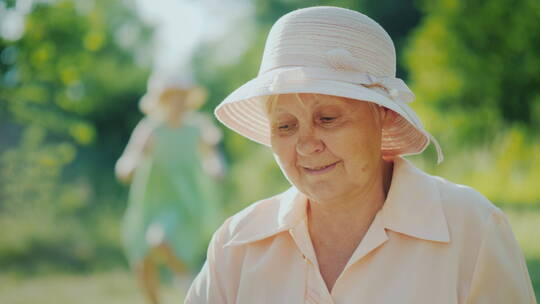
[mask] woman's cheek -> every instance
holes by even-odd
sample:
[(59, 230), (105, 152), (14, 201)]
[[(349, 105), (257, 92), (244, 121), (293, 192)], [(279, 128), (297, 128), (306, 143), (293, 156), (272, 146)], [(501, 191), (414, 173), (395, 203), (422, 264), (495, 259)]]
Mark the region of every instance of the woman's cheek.
[(288, 151), (283, 154), (285, 154), (284, 158), (286, 158), (283, 160), (287, 174), (291, 176), (292, 177), (296, 177), (298, 174), (296, 166), (296, 159), (294, 153), (291, 152), (293, 151)]
[(293, 177), (291, 174), (295, 174), (295, 169), (296, 159), (294, 153), (294, 149), (291, 149), (291, 145), (285, 140), (281, 139), (274, 139), (272, 142), (272, 149), (275, 155), (279, 165), (283, 172), (288, 176)]

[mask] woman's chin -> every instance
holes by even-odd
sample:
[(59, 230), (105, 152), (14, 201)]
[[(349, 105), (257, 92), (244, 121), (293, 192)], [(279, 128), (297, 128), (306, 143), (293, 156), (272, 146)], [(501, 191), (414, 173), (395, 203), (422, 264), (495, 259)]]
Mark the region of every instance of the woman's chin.
[(329, 182), (319, 182), (308, 186), (303, 188), (298, 189), (303, 192), (310, 200), (315, 201), (319, 203), (323, 203), (328, 201), (332, 201), (338, 198), (342, 190), (336, 185)]

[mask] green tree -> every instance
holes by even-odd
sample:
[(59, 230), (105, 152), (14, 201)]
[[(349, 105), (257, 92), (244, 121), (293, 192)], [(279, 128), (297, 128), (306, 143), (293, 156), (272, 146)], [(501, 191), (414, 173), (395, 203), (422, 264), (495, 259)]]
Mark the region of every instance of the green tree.
[(440, 140), (448, 155), (448, 161), (433, 171), (476, 187), (497, 202), (540, 201), (540, 192), (534, 184), (540, 177), (540, 141), (537, 135), (540, 130), (540, 25), (540, 2), (533, 0), (512, 1), (508, 0), (478, 1), (439, 0), (435, 1), (423, 1), (421, 6), (426, 16), (415, 32), (406, 56), (412, 82), (418, 101), (413, 105), (421, 114), (428, 126)]
[[(62, 263), (71, 262), (72, 266), (85, 267), (96, 261), (100, 252), (115, 251), (114, 257), (122, 257), (113, 231), (104, 231), (104, 226), (111, 227), (101, 215), (112, 209), (116, 220), (123, 206), (118, 204), (125, 191), (114, 181), (112, 169), (115, 159), (125, 143), (125, 139), (139, 115), (136, 106), (137, 100), (144, 90), (148, 71), (147, 48), (145, 43), (150, 32), (140, 25), (132, 9), (117, 1), (65, 1), (37, 4), (26, 18), (24, 36), (16, 41), (0, 39), (0, 93), (0, 139), (0, 227), (0, 267), (17, 264), (28, 265), (39, 259)], [(137, 65), (137, 58), (142, 59), (142, 65)]]

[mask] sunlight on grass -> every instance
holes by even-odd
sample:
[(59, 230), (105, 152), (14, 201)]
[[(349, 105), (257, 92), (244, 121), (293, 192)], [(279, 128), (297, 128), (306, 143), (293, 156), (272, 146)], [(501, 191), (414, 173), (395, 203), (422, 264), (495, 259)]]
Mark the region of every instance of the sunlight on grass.
[[(36, 303), (45, 304), (70, 303), (87, 304), (103, 303), (120, 304), (146, 304), (133, 276), (127, 271), (119, 270), (105, 273), (87, 274), (55, 274), (23, 279), (16, 278), (0, 274), (0, 303), (19, 304), (32, 304)], [(183, 289), (172, 285), (162, 287), (161, 299), (163, 304), (176, 303), (183, 303)]]

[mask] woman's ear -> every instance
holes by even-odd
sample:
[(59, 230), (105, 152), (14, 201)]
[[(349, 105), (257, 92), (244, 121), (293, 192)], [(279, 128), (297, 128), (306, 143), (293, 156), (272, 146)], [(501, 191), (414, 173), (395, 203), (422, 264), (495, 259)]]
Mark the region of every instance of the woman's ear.
[(378, 106), (379, 122), (380, 120), (381, 126), (384, 126), (384, 124), (387, 114), (388, 110), (387, 108), (382, 106)]
[[(392, 125), (399, 117), (399, 115), (395, 112), (387, 108), (381, 106), (379, 111), (381, 119), (381, 133), (384, 128), (385, 128)], [(381, 156), (383, 160), (388, 162), (392, 162), (396, 156), (394, 153), (387, 151), (383, 151)]]
[(395, 123), (395, 121), (399, 118), (399, 114), (398, 114), (392, 110), (389, 109), (384, 107), (379, 107), (382, 109), (380, 110), (381, 116), (381, 123), (383, 128), (384, 128)]

